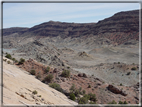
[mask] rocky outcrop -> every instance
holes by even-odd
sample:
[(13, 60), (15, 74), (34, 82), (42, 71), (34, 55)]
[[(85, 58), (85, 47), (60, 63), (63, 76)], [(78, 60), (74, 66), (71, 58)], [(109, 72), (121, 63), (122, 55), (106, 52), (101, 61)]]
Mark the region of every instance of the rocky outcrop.
[(116, 87), (112, 85), (110, 85), (108, 86), (108, 90), (109, 90), (114, 93), (116, 94), (120, 94), (124, 96), (127, 96), (126, 92), (123, 91)]
[(79, 73), (78, 75), (79, 77), (83, 77), (87, 78), (87, 75), (84, 73)]
[[(17, 105), (22, 106), (22, 105), (26, 106), (31, 105), (43, 105), (45, 106), (50, 105), (54, 105), (65, 104), (69, 106), (70, 105), (77, 105), (77, 103), (69, 99), (62, 93), (61, 93), (45, 84), (38, 80), (36, 78), (25, 71), (18, 68), (14, 65), (7, 64), (6, 62), (3, 62), (3, 104), (6, 105)], [(34, 61), (32, 60), (30, 59), (30, 61)]]
[(106, 38), (114, 42), (115, 43), (121, 44), (129, 40), (131, 40), (133, 39), (138, 41), (139, 37), (139, 10), (132, 10), (134, 11), (130, 11), (120, 12), (113, 15), (113, 16), (100, 21), (97, 23), (75, 23), (56, 22), (52, 21), (47, 22), (40, 24), (28, 29), (29, 28), (12, 28), (4, 29), (3, 32), (4, 35), (10, 35), (14, 33), (22, 34), (19, 36), (22, 36), (21, 37), (29, 35), (31, 36), (42, 37), (54, 37), (61, 36), (61, 38), (65, 38), (69, 37), (73, 38), (80, 37), (85, 37), (96, 36), (100, 38)]

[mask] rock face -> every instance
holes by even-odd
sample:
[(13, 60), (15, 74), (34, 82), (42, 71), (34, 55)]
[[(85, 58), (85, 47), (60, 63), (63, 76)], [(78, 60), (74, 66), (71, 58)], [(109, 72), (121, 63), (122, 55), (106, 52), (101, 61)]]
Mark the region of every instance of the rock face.
[(109, 90), (114, 93), (116, 94), (120, 94), (124, 96), (127, 96), (127, 94), (123, 91), (112, 85), (109, 85), (108, 87), (108, 91)]
[(20, 36), (23, 37), (29, 35), (29, 36), (44, 37), (54, 37), (61, 36), (61, 38), (65, 38), (70, 37), (74, 38), (79, 37), (84, 37), (97, 36), (100, 38), (105, 38), (109, 39), (115, 43), (121, 44), (131, 39), (138, 40), (139, 36), (139, 10), (134, 10), (132, 11), (120, 12), (113, 15), (113, 16), (100, 21), (97, 23), (88, 23), (84, 24), (78, 23), (73, 23), (57, 22), (51, 21), (40, 24), (35, 26), (31, 28), (11, 28), (5, 29), (3, 30), (3, 34), (4, 36), (9, 35), (16, 33)]
[[(3, 85), (3, 103), (4, 105), (11, 104), (15, 104), (27, 106), (30, 104), (35, 105), (56, 105), (65, 104), (69, 106), (70, 105), (76, 105), (77, 103), (70, 100), (63, 94), (59, 92), (45, 84), (36, 79), (34, 76), (30, 75), (29, 74), (27, 71), (22, 70), (18, 68), (14, 65), (7, 64), (6, 62), (3, 62), (3, 80), (4, 78)], [(36, 91), (35, 93), (33, 92)]]

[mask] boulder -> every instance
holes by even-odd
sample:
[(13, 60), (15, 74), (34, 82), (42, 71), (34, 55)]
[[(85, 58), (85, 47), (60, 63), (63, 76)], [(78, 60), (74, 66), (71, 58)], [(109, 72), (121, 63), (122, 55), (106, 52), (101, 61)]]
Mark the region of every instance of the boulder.
[(56, 67), (53, 71), (53, 73), (58, 73), (59, 71)]
[(116, 94), (120, 94), (124, 96), (128, 95), (126, 94), (127, 93), (123, 91), (116, 87), (112, 85), (109, 85), (108, 87), (108, 91), (109, 90), (114, 93)]
[(78, 75), (79, 77), (83, 77), (87, 78), (87, 75), (84, 73), (79, 73)]

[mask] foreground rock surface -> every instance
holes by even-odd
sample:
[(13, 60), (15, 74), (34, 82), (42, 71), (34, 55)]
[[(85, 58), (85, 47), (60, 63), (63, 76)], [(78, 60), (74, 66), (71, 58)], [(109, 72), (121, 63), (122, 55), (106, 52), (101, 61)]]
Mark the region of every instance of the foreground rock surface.
[[(51, 88), (47, 85), (43, 83), (36, 79), (35, 78), (34, 76), (30, 75), (25, 71), (20, 69), (14, 65), (8, 64), (5, 62), (3, 62), (3, 98), (3, 104), (6, 105), (10, 104), (19, 105), (55, 105), (76, 105), (77, 103), (70, 100), (63, 94)], [(37, 94), (33, 94), (34, 89), (35, 90), (37, 91)]]

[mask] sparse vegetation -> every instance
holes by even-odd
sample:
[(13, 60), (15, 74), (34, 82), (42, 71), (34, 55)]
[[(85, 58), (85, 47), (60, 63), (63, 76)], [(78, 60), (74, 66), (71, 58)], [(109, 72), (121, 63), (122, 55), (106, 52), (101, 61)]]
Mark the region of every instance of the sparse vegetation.
[(108, 103), (109, 104), (117, 104), (117, 101), (116, 103), (113, 99), (113, 101)]
[(67, 68), (68, 69), (70, 69), (69, 65)]
[(75, 96), (74, 93), (70, 93), (70, 99), (74, 101), (75, 100)]
[(4, 59), (2, 60), (6, 62), (7, 60), (8, 59)]
[(20, 59), (20, 60), (18, 64), (20, 65), (24, 63), (25, 61), (25, 59), (21, 58)]
[(11, 64), (11, 62), (9, 61), (6, 62), (9, 64)]
[(120, 64), (120, 62), (117, 63)]
[(54, 75), (50, 74), (48, 75), (44, 78), (43, 82), (48, 82), (48, 83), (52, 81), (53, 77), (53, 76)]
[(5, 57), (9, 59), (11, 59), (11, 57), (12, 59), (11, 54), (6, 54), (6, 56)]
[(50, 67), (49, 66), (45, 69), (45, 73), (48, 73), (50, 71)]
[(130, 75), (131, 72), (129, 72), (125, 75)]
[(34, 95), (38, 93), (35, 89), (32, 93), (33, 95), (34, 93)]
[(59, 84), (55, 83), (50, 83), (49, 86), (61, 92), (63, 92), (63, 91)]
[(40, 97), (41, 97), (41, 95), (37, 96)]
[(80, 104), (87, 104), (89, 99), (88, 98), (87, 96), (84, 96), (80, 98), (79, 97), (78, 102)]
[(136, 70), (137, 68), (136, 67), (132, 67), (131, 70)]
[(96, 102), (97, 101), (96, 96), (95, 94), (90, 93), (88, 94), (90, 98), (88, 99), (94, 102)]
[(88, 88), (91, 88), (91, 85), (89, 84)]
[(75, 84), (72, 84), (72, 85), (69, 90), (70, 90), (71, 94), (72, 93), (75, 91)]
[(120, 83), (120, 86), (122, 86), (122, 83)]
[(126, 101), (122, 102), (123, 101), (119, 101), (119, 104), (128, 104)]
[(32, 70), (30, 71), (31, 75), (35, 75), (35, 70)]
[(81, 92), (84, 94), (87, 92), (84, 90)]
[(60, 75), (63, 77), (64, 77), (68, 78), (70, 75), (70, 71), (68, 70), (63, 70), (62, 74)]

